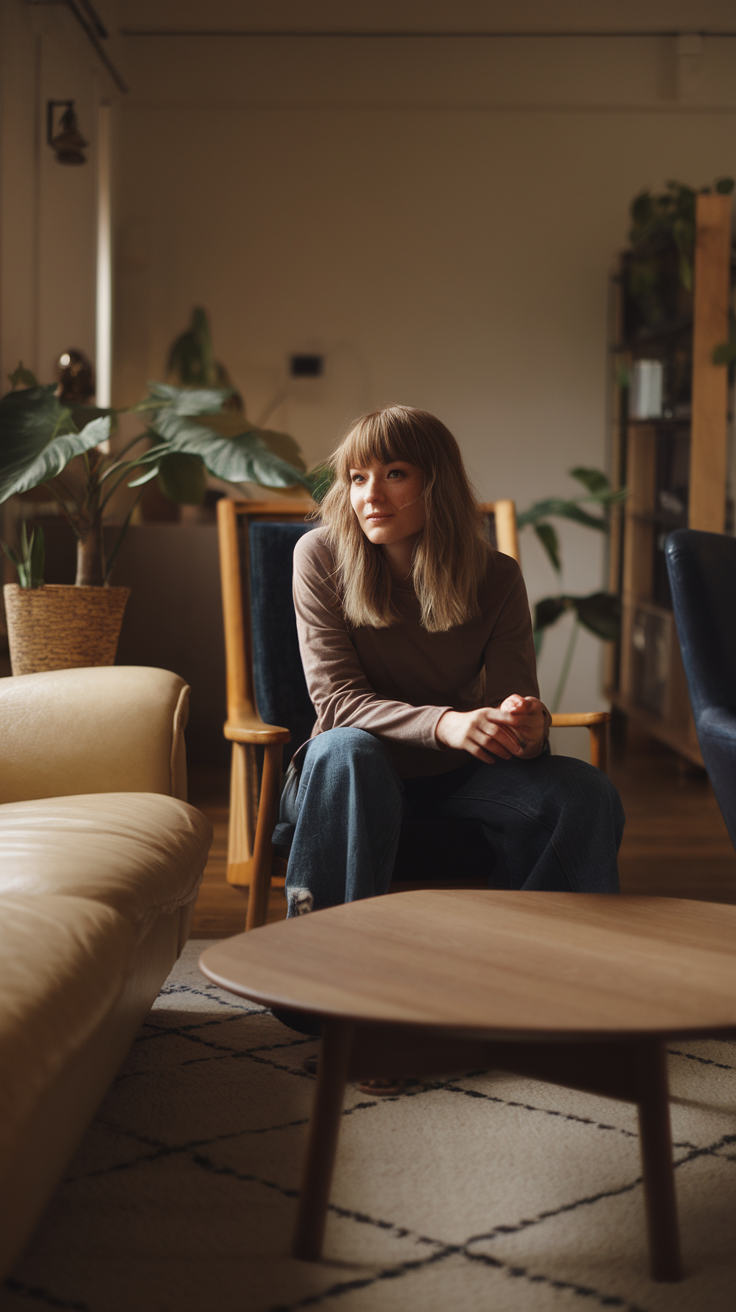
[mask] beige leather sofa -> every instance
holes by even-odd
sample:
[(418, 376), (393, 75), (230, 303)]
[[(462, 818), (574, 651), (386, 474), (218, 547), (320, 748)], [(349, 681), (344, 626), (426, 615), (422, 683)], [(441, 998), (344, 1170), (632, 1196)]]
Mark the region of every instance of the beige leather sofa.
[(63, 670), (0, 680), (0, 1277), (7, 1272), (40, 1216), (187, 937), (194, 904), (211, 840), (211, 826), (202, 814), (187, 804), (184, 741), (189, 689), (180, 678), (163, 670), (132, 667)]

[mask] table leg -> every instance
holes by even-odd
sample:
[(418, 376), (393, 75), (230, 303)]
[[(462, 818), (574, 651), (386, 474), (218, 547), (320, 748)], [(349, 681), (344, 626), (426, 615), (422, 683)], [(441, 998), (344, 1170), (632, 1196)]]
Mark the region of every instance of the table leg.
[(316, 1089), (312, 1108), (292, 1252), (293, 1257), (316, 1262), (321, 1256), (330, 1188), (336, 1154), (350, 1054), (353, 1027), (351, 1022), (325, 1018), (321, 1042)]
[(642, 1045), (639, 1066), (638, 1116), (649, 1246), (650, 1271), (653, 1279), (659, 1281), (679, 1281), (682, 1277), (673, 1160), (665, 1045), (661, 1042)]

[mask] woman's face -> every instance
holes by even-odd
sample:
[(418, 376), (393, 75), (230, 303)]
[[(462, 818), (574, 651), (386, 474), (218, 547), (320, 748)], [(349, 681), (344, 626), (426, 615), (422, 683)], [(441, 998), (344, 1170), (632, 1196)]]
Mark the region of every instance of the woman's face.
[(424, 477), (420, 468), (401, 460), (386, 464), (374, 462), (364, 467), (350, 468), (351, 504), (366, 537), (375, 545), (389, 546), (416, 537), (424, 526), (426, 517), (423, 493)]

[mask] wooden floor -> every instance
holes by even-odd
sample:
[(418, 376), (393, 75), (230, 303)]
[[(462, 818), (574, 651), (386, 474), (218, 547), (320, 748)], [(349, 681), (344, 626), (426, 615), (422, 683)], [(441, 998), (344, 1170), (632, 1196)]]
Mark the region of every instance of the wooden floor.
[[(667, 749), (644, 737), (616, 751), (610, 773), (621, 795), (628, 818), (619, 863), (622, 892), (736, 903), (736, 856), (705, 773), (687, 765)], [(244, 930), (248, 893), (228, 885), (225, 880), (228, 804), (228, 781), (226, 771), (191, 772), (190, 777), (190, 800), (207, 814), (214, 825), (215, 837), (194, 916), (191, 936), (205, 938), (226, 937)], [(269, 921), (284, 918), (286, 907), (283, 889), (274, 889), (269, 900)]]

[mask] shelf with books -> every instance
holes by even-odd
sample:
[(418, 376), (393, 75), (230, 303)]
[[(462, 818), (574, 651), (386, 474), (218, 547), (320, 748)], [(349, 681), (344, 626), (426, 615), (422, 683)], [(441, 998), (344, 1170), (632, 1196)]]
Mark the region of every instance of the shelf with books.
[(691, 293), (679, 285), (668, 290), (668, 317), (649, 325), (628, 279), (632, 253), (624, 255), (616, 285), (614, 420), (614, 458), (619, 484), (630, 490), (612, 534), (610, 587), (622, 595), (622, 626), (619, 650), (609, 669), (609, 693), (614, 704), (641, 727), (695, 763), (702, 764), (690, 708), (674, 622), (664, 550), (669, 532), (685, 526), (717, 532), (727, 529), (727, 453), (730, 407), (727, 369), (712, 362), (714, 348), (727, 339), (731, 286), (731, 197), (726, 195), (702, 194), (697, 196), (694, 283)]

